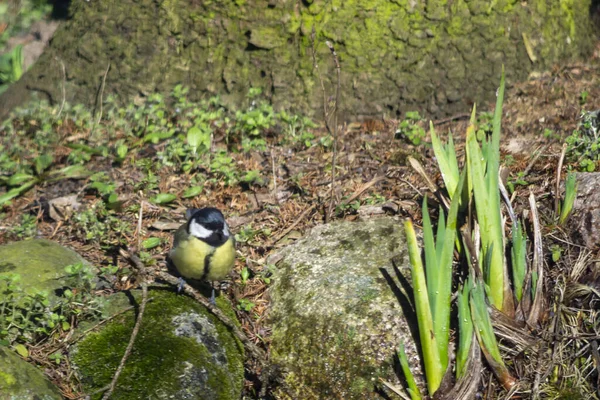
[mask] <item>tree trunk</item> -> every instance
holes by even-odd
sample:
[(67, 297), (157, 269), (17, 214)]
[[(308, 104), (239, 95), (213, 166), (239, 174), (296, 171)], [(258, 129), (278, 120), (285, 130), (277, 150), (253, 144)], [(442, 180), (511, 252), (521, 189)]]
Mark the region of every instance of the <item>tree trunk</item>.
[[(394, 116), (416, 109), (434, 117), (469, 111), (470, 103), (490, 101), (494, 96), (503, 63), (509, 80), (523, 80), (530, 72), (547, 69), (556, 61), (589, 55), (596, 40), (590, 18), (591, 0), (308, 0), (161, 0), (74, 1), (70, 10), (72, 17), (59, 28), (47, 50), (32, 68), (0, 98), (0, 117), (36, 92), (56, 103), (67, 101), (96, 106), (110, 94), (116, 95), (119, 102), (138, 101), (155, 92), (168, 92), (178, 83), (189, 86), (196, 97), (218, 94), (229, 105), (240, 106), (246, 103), (249, 88), (261, 88), (276, 108), (322, 115), (324, 101), (330, 102), (337, 83), (334, 61), (326, 42), (330, 42), (337, 52), (341, 68), (339, 109), (344, 118)], [(313, 48), (318, 67), (314, 69)], [(64, 80), (62, 64), (67, 72)]]

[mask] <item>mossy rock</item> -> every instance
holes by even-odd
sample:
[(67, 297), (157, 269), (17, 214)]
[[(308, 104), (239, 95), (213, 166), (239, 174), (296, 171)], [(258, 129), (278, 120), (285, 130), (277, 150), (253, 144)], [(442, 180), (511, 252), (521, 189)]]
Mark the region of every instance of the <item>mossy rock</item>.
[(316, 227), (303, 239), (283, 250), (273, 277), (274, 282), (270, 290), (272, 301), (272, 332), (271, 361), (285, 370), (284, 387), (278, 395), (282, 398), (325, 399), (372, 399), (379, 377), (392, 381), (398, 381), (393, 366), (393, 359), (399, 344), (404, 343), (409, 357), (418, 376), (418, 356), (409, 324), (403, 311), (407, 309), (407, 298), (399, 293), (395, 264), (405, 284), (410, 273), (404, 231), (400, 222), (392, 218), (385, 217), (362, 222), (337, 222)]
[[(141, 399), (145, 398), (168, 399), (235, 399), (241, 396), (244, 373), (244, 355), (243, 346), (223, 324), (202, 306), (189, 298), (163, 289), (149, 290), (149, 298), (154, 299), (147, 304), (141, 327), (112, 399)], [(89, 334), (71, 351), (70, 358), (87, 393), (92, 393), (110, 383), (127, 345), (135, 323), (135, 316), (133, 310), (114, 319), (98, 332)], [(224, 298), (217, 298), (217, 305), (235, 320), (235, 314)], [(107, 308), (114, 309), (124, 306), (124, 295), (118, 295), (113, 301), (120, 306)], [(141, 296), (137, 292), (134, 297), (139, 303)], [(91, 397), (95, 399), (102, 398), (99, 394)]]
[(82, 263), (89, 267), (89, 263), (74, 251), (49, 240), (43, 239), (34, 239), (11, 243), (0, 246), (0, 275), (16, 274), (20, 276), (19, 284), (26, 294), (32, 295), (38, 292), (46, 292), (51, 298), (56, 299), (57, 291), (67, 286), (65, 267), (75, 264)]
[(0, 400), (59, 400), (63, 398), (58, 388), (48, 381), (40, 370), (29, 364), (11, 351), (7, 347), (0, 346)]

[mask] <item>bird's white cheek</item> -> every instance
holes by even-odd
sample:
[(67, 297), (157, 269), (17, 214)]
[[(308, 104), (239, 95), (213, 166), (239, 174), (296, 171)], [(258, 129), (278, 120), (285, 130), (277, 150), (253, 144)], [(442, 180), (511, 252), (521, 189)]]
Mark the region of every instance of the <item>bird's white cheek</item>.
[(229, 237), (230, 235), (229, 227), (228, 226), (226, 222), (224, 225), (223, 232), (226, 237)]
[(191, 221), (190, 223), (189, 230), (190, 234), (198, 238), (201, 238), (205, 239), (209, 237), (212, 233), (212, 231), (197, 223), (195, 221)]

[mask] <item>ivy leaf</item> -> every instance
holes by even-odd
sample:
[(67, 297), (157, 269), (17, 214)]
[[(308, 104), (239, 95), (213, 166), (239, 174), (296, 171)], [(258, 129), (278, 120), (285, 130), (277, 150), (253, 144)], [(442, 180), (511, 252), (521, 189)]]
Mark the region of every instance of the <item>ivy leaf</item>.
[(176, 195), (168, 193), (160, 193), (152, 198), (151, 201), (152, 202), (156, 204), (166, 204), (170, 203), (176, 199), (177, 197)]
[(189, 198), (194, 197), (202, 193), (203, 189), (203, 187), (201, 186), (192, 186), (185, 190), (182, 196), (184, 198)]
[(156, 247), (160, 245), (161, 243), (161, 239), (157, 237), (152, 237), (143, 241), (142, 244), (143, 247), (148, 250)]
[(24, 358), (28, 358), (29, 354), (29, 353), (26, 347), (22, 344), (18, 344), (14, 346), (15, 351), (22, 357)]

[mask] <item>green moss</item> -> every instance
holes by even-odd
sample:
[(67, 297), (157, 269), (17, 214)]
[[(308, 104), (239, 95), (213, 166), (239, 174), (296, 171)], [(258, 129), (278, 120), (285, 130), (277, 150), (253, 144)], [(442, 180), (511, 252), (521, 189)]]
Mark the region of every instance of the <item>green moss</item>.
[[(158, 2), (151, 0), (105, 1), (97, 2), (73, 2), (71, 9), (73, 17), (59, 28), (50, 47), (22, 80), (23, 91), (30, 87), (60, 103), (63, 88), (56, 76), (45, 72), (56, 69), (56, 58), (69, 65), (69, 78), (66, 83), (67, 102), (97, 105), (98, 76), (103, 76), (109, 61), (113, 67), (108, 76), (104, 94), (116, 93), (122, 101), (157, 91), (165, 93), (178, 83), (185, 82), (198, 97), (218, 93), (232, 106), (244, 105), (249, 85), (263, 88), (277, 107), (321, 113), (323, 94), (313, 65), (311, 36), (315, 30), (319, 72), (328, 89), (336, 82), (335, 66), (324, 40), (331, 40), (342, 63), (341, 114), (380, 115), (383, 109), (392, 115), (410, 109), (451, 114), (465, 111), (467, 98), (479, 102), (493, 99), (498, 76), (497, 59), (488, 55), (500, 52), (511, 79), (524, 79), (533, 68), (546, 69), (560, 59), (590, 54), (594, 43), (589, 16), (590, 0), (535, 0), (524, 2), (515, 0), (425, 1), (393, 0), (348, 0), (291, 2), (197, 1), (186, 3), (176, 0)], [(464, 73), (448, 75), (441, 49), (450, 54), (454, 64), (462, 66)], [(523, 32), (527, 34), (538, 57), (537, 64), (530, 63), (521, 38)], [(25, 97), (11, 92), (11, 98)]]
[[(183, 390), (197, 392), (200, 388), (206, 394), (205, 398), (228, 399), (240, 394), (243, 377), (243, 348), (227, 329), (201, 306), (185, 296), (179, 296), (169, 292), (156, 290), (149, 293), (154, 300), (147, 304), (146, 312), (131, 355), (121, 376), (113, 399), (151, 398), (158, 393), (169, 393), (176, 396)], [(135, 322), (132, 312), (114, 320), (98, 333), (91, 334), (78, 345), (73, 360), (80, 372), (84, 386), (89, 393), (110, 383), (115, 370), (119, 363), (132, 331)], [(194, 338), (174, 335), (174, 317), (189, 313), (196, 313), (200, 319), (208, 321), (210, 327), (216, 327), (218, 342), (200, 345)], [(227, 313), (235, 319), (233, 312), (230, 308)], [(219, 298), (218, 305), (223, 306), (223, 299)], [(199, 383), (206, 387), (198, 388)]]

